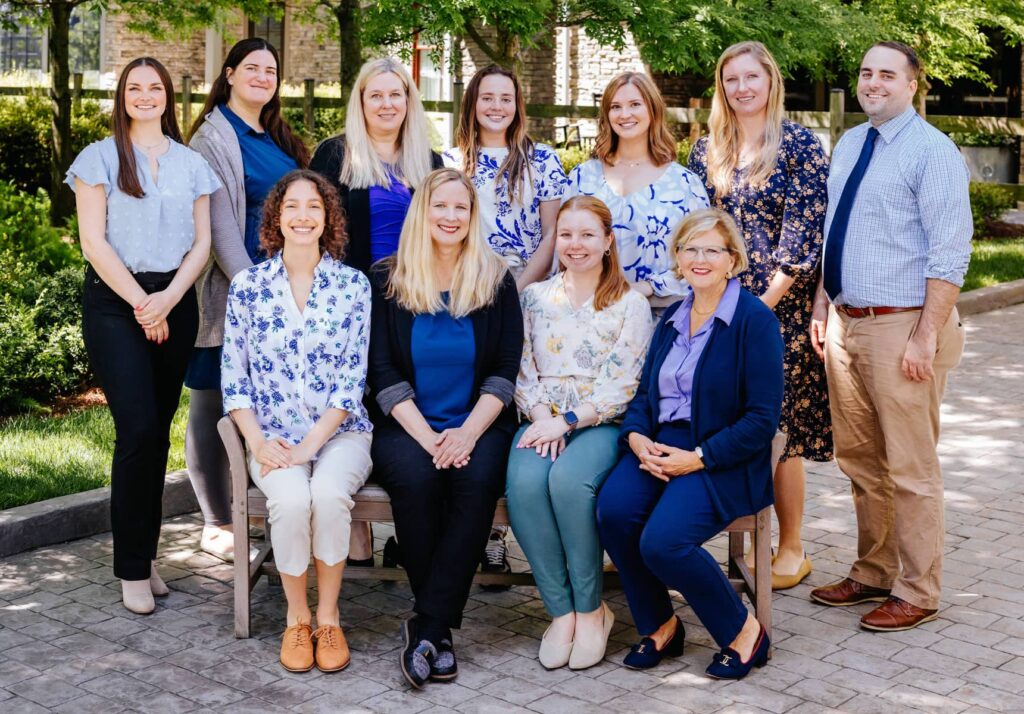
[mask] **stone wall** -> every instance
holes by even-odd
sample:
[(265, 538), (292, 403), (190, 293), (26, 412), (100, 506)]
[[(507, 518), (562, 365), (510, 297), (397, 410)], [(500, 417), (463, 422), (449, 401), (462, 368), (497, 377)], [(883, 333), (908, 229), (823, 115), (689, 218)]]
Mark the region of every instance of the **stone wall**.
[(118, 75), (125, 66), (134, 59), (141, 56), (152, 56), (166, 66), (173, 80), (176, 90), (180, 90), (181, 76), (190, 75), (196, 83), (203, 82), (205, 65), (205, 33), (200, 31), (187, 36), (160, 42), (146, 35), (132, 33), (126, 28), (127, 18), (120, 14), (104, 13), (103, 24), (104, 41), (101, 62), (101, 71)]
[(587, 35), (583, 28), (564, 28), (558, 35), (557, 56), (560, 60), (557, 75), (557, 95), (567, 103), (583, 106), (598, 106), (605, 87), (612, 78), (625, 71), (645, 72), (646, 68), (631, 37), (627, 37), (626, 47), (621, 51), (599, 44)]

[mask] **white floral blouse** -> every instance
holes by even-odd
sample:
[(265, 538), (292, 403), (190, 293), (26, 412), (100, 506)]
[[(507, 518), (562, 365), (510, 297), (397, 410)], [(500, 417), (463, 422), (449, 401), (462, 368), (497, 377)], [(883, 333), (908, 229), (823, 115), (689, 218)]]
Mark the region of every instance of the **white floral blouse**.
[(266, 438), (278, 437), (298, 445), (328, 408), (336, 408), (349, 413), (337, 432), (369, 432), (373, 429), (362, 402), (366, 379), (371, 299), (369, 282), (362, 273), (324, 254), (314, 271), (313, 283), (304, 310), (300, 312), (294, 299), (281, 253), (238, 274), (229, 285), (222, 363), (222, 386), (224, 410), (252, 409)]
[(620, 261), (629, 280), (633, 282), (650, 281), (656, 296), (684, 295), (687, 286), (675, 274), (675, 256), (671, 253), (669, 245), (673, 231), (687, 214), (709, 206), (708, 196), (701, 179), (678, 163), (672, 161), (655, 182), (626, 196), (618, 195), (605, 180), (604, 167), (599, 159), (591, 159), (574, 168), (568, 178), (570, 184), (565, 199), (577, 195), (589, 195), (601, 199), (611, 211)]
[[(505, 174), (499, 178), (498, 171), (509, 152), (508, 148), (479, 148), (475, 172), (471, 179), (477, 190), (482, 230), (490, 245), (514, 271), (524, 268), (541, 244), (543, 236), (539, 206), (544, 202), (561, 200), (565, 191), (567, 179), (557, 155), (547, 144), (536, 143), (530, 156), (529, 176), (515, 202), (511, 201)], [(463, 156), (459, 148), (455, 147), (442, 154), (446, 166), (462, 170)]]
[(647, 299), (632, 289), (614, 304), (598, 312), (593, 308), (593, 297), (575, 311), (565, 291), (562, 272), (547, 280), (527, 286), (521, 297), (525, 334), (525, 345), (516, 386), (515, 399), (520, 412), (528, 418), (534, 406), (546, 405), (556, 413), (573, 410), (586, 402), (596, 410), (600, 424), (612, 421), (624, 413), (637, 388), (653, 329), (651, 312)]

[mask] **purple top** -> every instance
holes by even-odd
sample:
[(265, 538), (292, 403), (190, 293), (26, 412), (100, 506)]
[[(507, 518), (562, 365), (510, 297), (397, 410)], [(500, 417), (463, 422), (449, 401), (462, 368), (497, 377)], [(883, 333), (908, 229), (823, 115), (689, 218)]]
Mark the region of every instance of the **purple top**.
[(658, 378), (659, 394), (659, 423), (691, 419), (693, 379), (697, 364), (710, 336), (714, 320), (718, 319), (728, 325), (733, 318), (739, 297), (740, 287), (737, 278), (731, 278), (728, 282), (724, 293), (711, 317), (690, 338), (690, 310), (693, 300), (692, 291), (683, 299), (683, 303), (669, 321), (678, 333), (664, 361)]
[(369, 188), (370, 222), (370, 250), (372, 263), (396, 253), (403, 223), (411, 201), (411, 194), (408, 187), (401, 183), (395, 176), (391, 174), (391, 184), (389, 188), (374, 185)]

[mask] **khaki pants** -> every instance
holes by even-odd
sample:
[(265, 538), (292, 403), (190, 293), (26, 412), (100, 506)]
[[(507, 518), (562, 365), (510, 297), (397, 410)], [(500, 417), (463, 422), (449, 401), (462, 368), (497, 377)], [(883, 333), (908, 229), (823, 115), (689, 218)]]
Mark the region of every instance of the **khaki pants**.
[(260, 477), (261, 466), (250, 452), (248, 456), (249, 469), (253, 481), (267, 497), (274, 560), (280, 573), (292, 576), (302, 575), (308, 569), (311, 547), (313, 556), (330, 567), (346, 559), (349, 552), (352, 498), (366, 482), (371, 469), (371, 434), (362, 432), (342, 432), (331, 438), (320, 450), (316, 461), (284, 469), (275, 469)]
[(909, 381), (900, 370), (905, 347), (921, 313), (915, 311), (854, 319), (832, 309), (830, 313), (826, 341), (826, 366), (837, 463), (851, 481), (858, 526), (858, 557), (848, 577), (865, 585), (892, 590), (893, 595), (924, 609), (938, 609), (941, 586), (942, 551), (945, 532), (942, 476), (936, 449), (940, 431), (939, 414), (948, 372), (959, 363), (964, 345), (964, 332), (955, 309), (939, 333), (934, 364), (935, 380), (922, 383)]

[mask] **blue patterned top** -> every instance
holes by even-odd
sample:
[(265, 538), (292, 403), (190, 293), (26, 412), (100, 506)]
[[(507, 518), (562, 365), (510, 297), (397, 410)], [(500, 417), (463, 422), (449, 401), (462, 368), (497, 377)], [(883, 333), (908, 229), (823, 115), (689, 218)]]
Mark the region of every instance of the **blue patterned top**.
[[(478, 150), (476, 170), (471, 180), (477, 190), (480, 212), (481, 228), (492, 248), (505, 259), (510, 268), (521, 268), (525, 266), (541, 244), (543, 236), (539, 207), (543, 202), (561, 200), (566, 190), (566, 177), (556, 153), (549, 145), (536, 143), (530, 158), (528, 180), (515, 201), (511, 202), (505, 174), (498, 176), (498, 170), (510, 151), (506, 148), (482, 148)], [(446, 166), (462, 170), (463, 162), (462, 152), (456, 147), (445, 152), (442, 157)]]
[[(910, 108), (877, 127), (879, 133), (870, 162), (853, 203), (842, 255), (842, 291), (835, 302), (856, 307), (894, 306), (913, 307), (924, 305), (927, 279), (939, 279), (962, 287), (970, 258), (973, 227), (969, 196), (969, 172), (955, 144)], [(866, 122), (846, 132), (834, 148), (828, 184), (829, 203), (825, 223), (825, 252), (829, 251), (828, 236), (836, 206), (859, 155), (870, 124)]]
[(107, 241), (123, 263), (133, 273), (148, 272), (168, 272), (177, 269), (186, 254), (191, 250), (195, 237), (193, 214), (194, 202), (201, 196), (211, 194), (222, 186), (204, 158), (198, 153), (168, 138), (169, 148), (157, 158), (158, 170), (157, 180), (153, 181), (148, 156), (133, 146), (141, 186), (145, 194), (142, 198), (136, 198), (122, 192), (118, 187), (119, 161), (114, 137), (109, 137), (84, 147), (67, 172), (65, 181), (74, 191), (76, 177), (89, 186), (104, 185), (107, 200), (105, 228)]
[(238, 274), (230, 284), (226, 316), (221, 385), (225, 412), (247, 408), (253, 410), (266, 439), (277, 437), (298, 445), (326, 410), (334, 407), (349, 413), (337, 432), (368, 432), (373, 429), (361, 400), (365, 389), (371, 300), (368, 280), (363, 274), (325, 254), (314, 271), (313, 284), (303, 312), (299, 312), (293, 296), (281, 253)]
[(669, 245), (673, 231), (685, 216), (692, 212), (709, 206), (708, 197), (702, 182), (695, 174), (676, 162), (672, 162), (655, 182), (626, 196), (620, 196), (606, 183), (602, 161), (592, 158), (576, 167), (569, 175), (569, 189), (566, 196), (591, 195), (603, 201), (612, 213), (620, 261), (628, 279), (632, 282), (650, 281), (657, 296), (683, 295), (686, 283), (675, 276), (675, 260)]

